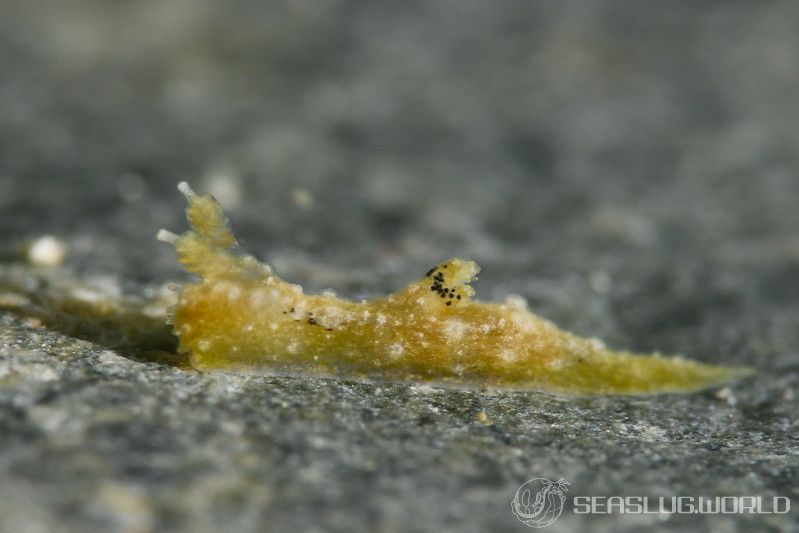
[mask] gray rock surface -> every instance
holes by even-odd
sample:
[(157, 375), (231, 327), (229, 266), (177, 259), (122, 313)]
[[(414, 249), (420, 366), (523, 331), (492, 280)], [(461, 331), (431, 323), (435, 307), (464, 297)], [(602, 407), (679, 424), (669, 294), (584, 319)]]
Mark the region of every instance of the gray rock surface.
[[(25, 299), (6, 286), (0, 301), (0, 531), (526, 531), (509, 510), (516, 487), (531, 477), (568, 478), (572, 496), (786, 496), (799, 508), (799, 103), (797, 4), (790, 2), (557, 3), (450, 1), (420, 2), (110, 2), (86, 1), (0, 3), (0, 239), (3, 274), (27, 282)], [(160, 227), (183, 230), (182, 200), (173, 188), (183, 178), (221, 198), (245, 246), (307, 289), (335, 288), (345, 297), (389, 292), (449, 255), (473, 258), (484, 268), (477, 290), (483, 300), (522, 294), (534, 311), (581, 335), (601, 337), (614, 347), (682, 354), (707, 362), (751, 365), (758, 373), (726, 388), (688, 395), (576, 398), (533, 392), (462, 391), (395, 383), (197, 373), (150, 351), (171, 348), (160, 339), (145, 347), (121, 343), (109, 328), (53, 327), (36, 312), (47, 309), (50, 279), (78, 279), (132, 296), (148, 295), (167, 281), (185, 279), (168, 248), (152, 238)], [(575, 515), (568, 506), (551, 531), (798, 531), (797, 508), (785, 515)], [(17, 247), (44, 234), (54, 234), (69, 247), (63, 268), (46, 274), (22, 264)]]

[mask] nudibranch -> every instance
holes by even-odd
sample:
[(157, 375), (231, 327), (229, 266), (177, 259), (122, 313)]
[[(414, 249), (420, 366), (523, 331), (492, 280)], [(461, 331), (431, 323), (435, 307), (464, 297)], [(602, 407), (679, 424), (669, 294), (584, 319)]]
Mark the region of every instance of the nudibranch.
[(502, 303), (474, 302), (471, 284), (480, 270), (474, 262), (455, 258), (435, 266), (420, 279), (391, 295), (358, 302), (341, 299), (331, 294), (307, 295), (299, 285), (287, 283), (254, 257), (234, 252), (238, 244), (219, 203), (209, 194), (197, 195), (184, 182), (178, 186), (188, 199), (187, 217), (192, 229), (179, 236), (162, 229), (157, 238), (173, 245), (184, 268), (200, 278), (199, 282), (182, 285), (171, 320), (180, 353), (188, 353), (191, 365), (200, 370), (227, 369), (237, 371), (336, 376), (365, 379), (421, 381), (472, 388), (536, 389), (577, 394), (625, 394), (690, 391), (725, 382), (746, 373), (746, 369), (709, 365), (679, 358), (639, 355), (608, 350), (600, 340), (580, 338), (529, 312), (522, 298), (512, 297)]

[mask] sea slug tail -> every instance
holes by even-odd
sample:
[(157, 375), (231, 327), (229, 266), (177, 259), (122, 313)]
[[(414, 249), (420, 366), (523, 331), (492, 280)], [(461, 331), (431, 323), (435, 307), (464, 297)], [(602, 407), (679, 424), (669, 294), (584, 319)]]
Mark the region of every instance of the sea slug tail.
[(640, 394), (670, 392), (689, 392), (720, 385), (751, 374), (754, 370), (743, 367), (727, 367), (701, 363), (677, 357), (663, 357), (657, 354), (648, 356), (621, 352), (601, 351), (583, 359), (586, 364), (584, 370), (572, 376), (568, 388), (602, 394)]

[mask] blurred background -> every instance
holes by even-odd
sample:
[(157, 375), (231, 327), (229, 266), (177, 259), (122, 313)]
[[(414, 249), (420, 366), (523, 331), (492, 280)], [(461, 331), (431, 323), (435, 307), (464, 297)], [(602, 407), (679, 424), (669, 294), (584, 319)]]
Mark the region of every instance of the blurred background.
[[(645, 2), (632, 5), (613, 1), (576, 3), (444, 1), (428, 2), (228, 2), (157, 0), (137, 2), (70, 1), (3, 2), (0, 8), (0, 203), (4, 236), (13, 240), (54, 232), (71, 246), (70, 262), (85, 271), (109, 273), (147, 282), (180, 275), (169, 250), (151, 239), (159, 227), (183, 230), (182, 200), (173, 188), (180, 179), (219, 196), (247, 248), (312, 289), (333, 284), (350, 296), (390, 289), (454, 254), (472, 258), (484, 267), (490, 297), (496, 281), (530, 274), (549, 279), (578, 275), (608, 289), (611, 282), (663, 285), (717, 284), (719, 291), (762, 291), (775, 299), (799, 297), (799, 189), (798, 8), (793, 2)], [(548, 300), (526, 281), (500, 290)], [(737, 269), (755, 269), (760, 275), (741, 286)], [(574, 320), (574, 309), (555, 309), (553, 318)]]
[(799, 57), (799, 4), (792, 2), (619, 2), (341, 1), (227, 2), (167, 0), (125, 1), (0, 2), (0, 237), (5, 250), (44, 233), (54, 234), (68, 246), (67, 266), (80, 276), (111, 275), (129, 289), (183, 277), (169, 248), (153, 239), (157, 229), (184, 230), (183, 202), (174, 185), (187, 179), (196, 190), (213, 192), (223, 204), (246, 249), (273, 264), (280, 274), (313, 290), (331, 286), (349, 298), (389, 292), (451, 255), (475, 259), (484, 269), (477, 290), (485, 300), (521, 293), (537, 312), (580, 334), (602, 336), (615, 347), (691, 355), (706, 361), (794, 368), (799, 341)]
[[(588, 270), (625, 269), (630, 262), (650, 263), (665, 251), (682, 271), (711, 256), (732, 267), (750, 261), (767, 262), (789, 241), (793, 261), (799, 261), (799, 175), (799, 72), (797, 64), (799, 8), (792, 2), (571, 3), (438, 1), (434, 2), (227, 2), (159, 0), (138, 2), (67, 1), (5, 2), (0, 7), (0, 203), (7, 237), (55, 231), (72, 245), (74, 263), (147, 281), (178, 274), (170, 254), (151, 239), (158, 227), (184, 228), (174, 184), (183, 179), (218, 195), (250, 250), (302, 277), (298, 263), (318, 262), (341, 272), (334, 281), (356, 291), (375, 288), (369, 272), (424, 272), (425, 266), (454, 255), (548, 276)], [(799, 291), (799, 273), (774, 262), (779, 290)]]

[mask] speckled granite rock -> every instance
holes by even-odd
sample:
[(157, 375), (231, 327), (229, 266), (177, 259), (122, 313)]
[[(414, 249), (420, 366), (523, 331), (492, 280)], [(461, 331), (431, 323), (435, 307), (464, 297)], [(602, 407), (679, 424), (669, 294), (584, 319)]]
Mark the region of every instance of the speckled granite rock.
[[(157, 335), (147, 347), (120, 343), (115, 331), (81, 327), (52, 328), (31, 306), (46, 306), (53, 283), (30, 282), (27, 301), (0, 295), (0, 442), (0, 531), (527, 530), (509, 510), (516, 487), (531, 477), (567, 478), (573, 495), (719, 496), (732, 495), (788, 496), (799, 507), (799, 151), (799, 71), (795, 69), (796, 3), (648, 3), (645, 9), (610, 1), (568, 5), (482, 2), (260, 4), (162, 1), (132, 3), (74, 2), (3, 2), (0, 12), (0, 255), (26, 279), (42, 279), (21, 263), (16, 249), (30, 238), (53, 233), (69, 247), (64, 269), (47, 275), (81, 280), (136, 297), (182, 277), (170, 250), (153, 239), (158, 227), (184, 228), (175, 182), (186, 178), (221, 198), (247, 248), (269, 260), (282, 275), (313, 290), (332, 286), (348, 298), (388, 292), (452, 254), (472, 258), (483, 266), (478, 297), (525, 296), (533, 310), (578, 334), (599, 336), (615, 347), (683, 354), (708, 362), (752, 365), (758, 374), (721, 390), (644, 398), (572, 398), (539, 393), (460, 391), (399, 384), (197, 373), (153, 350), (170, 349)], [(797, 516), (578, 516), (567, 509), (551, 531), (796, 531)]]

